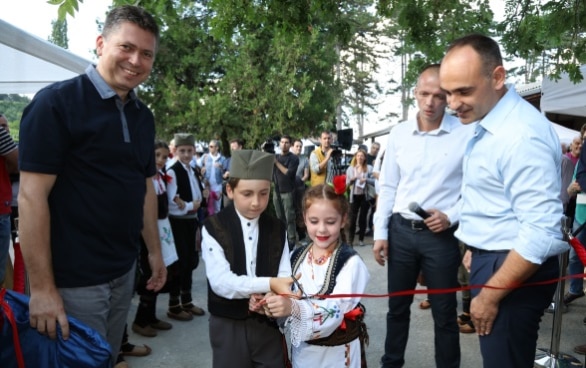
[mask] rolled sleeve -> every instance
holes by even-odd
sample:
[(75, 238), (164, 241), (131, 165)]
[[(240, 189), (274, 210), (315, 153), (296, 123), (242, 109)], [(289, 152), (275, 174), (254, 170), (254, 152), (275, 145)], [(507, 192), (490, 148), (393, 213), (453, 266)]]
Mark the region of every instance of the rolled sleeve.
[[(559, 254), (568, 249), (568, 244), (563, 241), (561, 230), (562, 206), (559, 196), (561, 185), (561, 176), (557, 162), (553, 159), (551, 151), (543, 141), (536, 137), (527, 142), (516, 141), (516, 145), (522, 145), (511, 150), (516, 155), (509, 155), (502, 166), (505, 189), (505, 195), (509, 198), (512, 205), (512, 215), (517, 219), (518, 229), (518, 235), (512, 247), (526, 260), (535, 264), (541, 264), (549, 257)], [(543, 180), (550, 177), (552, 180)]]

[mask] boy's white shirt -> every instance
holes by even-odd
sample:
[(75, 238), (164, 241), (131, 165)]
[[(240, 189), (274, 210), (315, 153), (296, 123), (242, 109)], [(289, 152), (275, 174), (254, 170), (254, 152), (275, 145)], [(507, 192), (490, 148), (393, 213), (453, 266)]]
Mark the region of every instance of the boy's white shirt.
[[(223, 249), (217, 241), (207, 231), (205, 227), (202, 228), (202, 257), (206, 265), (206, 273), (210, 286), (215, 293), (220, 296), (229, 299), (234, 299), (249, 298), (252, 293), (266, 293), (270, 291), (270, 277), (256, 277), (256, 260), (258, 237), (258, 218), (250, 220), (243, 217), (235, 210), (240, 219), (245, 247), (247, 275), (237, 275), (231, 271), (230, 265), (225, 256)], [(284, 239), (283, 250), (279, 266), (278, 277), (284, 277), (291, 276), (290, 256), (287, 241), (287, 235)], [(232, 229), (226, 229), (227, 232)]]

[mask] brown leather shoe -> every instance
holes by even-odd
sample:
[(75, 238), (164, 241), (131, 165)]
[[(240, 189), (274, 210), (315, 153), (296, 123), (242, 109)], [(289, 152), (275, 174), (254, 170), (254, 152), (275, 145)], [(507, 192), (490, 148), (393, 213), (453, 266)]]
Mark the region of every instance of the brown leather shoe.
[(157, 336), (157, 331), (154, 329), (149, 325), (142, 327), (139, 325), (135, 323), (133, 323), (132, 327), (132, 331), (140, 335), (147, 337), (153, 337)]
[(574, 350), (574, 352), (582, 355), (586, 355), (586, 345), (577, 345), (579, 346), (575, 346), (573, 350)]
[(464, 334), (475, 333), (476, 331), (474, 325), (471, 320), (469, 320), (463, 324), (459, 325), (459, 332)]
[(153, 323), (150, 324), (150, 327), (157, 330), (168, 330), (172, 329), (173, 325), (165, 321), (157, 320), (157, 322)]
[(468, 314), (463, 313), (457, 317), (457, 322), (459, 326), (463, 325), (471, 321), (471, 316)]
[(180, 321), (191, 321), (193, 318), (192, 314), (180, 309), (179, 307), (174, 307), (176, 308), (170, 308), (167, 313), (167, 317)]
[(187, 303), (189, 304), (184, 304), (182, 305), (182, 309), (186, 312), (187, 312), (195, 316), (201, 316), (205, 315), (205, 311), (201, 308), (197, 306), (192, 303)]
[(428, 299), (424, 299), (419, 305), (419, 308), (423, 310), (425, 310), (431, 308), (431, 304), (429, 300)]

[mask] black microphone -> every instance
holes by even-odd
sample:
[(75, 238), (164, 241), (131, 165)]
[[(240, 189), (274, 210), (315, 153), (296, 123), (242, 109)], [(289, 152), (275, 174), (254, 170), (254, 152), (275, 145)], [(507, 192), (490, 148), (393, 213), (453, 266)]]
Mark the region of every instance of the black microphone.
[(416, 202), (411, 202), (408, 207), (410, 211), (414, 212), (422, 218), (425, 219), (431, 216), (431, 214), (420, 207), (420, 205)]

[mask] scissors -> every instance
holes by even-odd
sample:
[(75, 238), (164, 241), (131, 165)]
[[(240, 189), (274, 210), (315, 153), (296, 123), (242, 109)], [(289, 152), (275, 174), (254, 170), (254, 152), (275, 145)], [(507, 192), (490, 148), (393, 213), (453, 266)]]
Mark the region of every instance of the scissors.
[(295, 288), (301, 292), (302, 296), (300, 299), (309, 299), (310, 297), (306, 294), (298, 280), (294, 275), (291, 275), (293, 282), (294, 287), (292, 287), (292, 291), (295, 292)]

